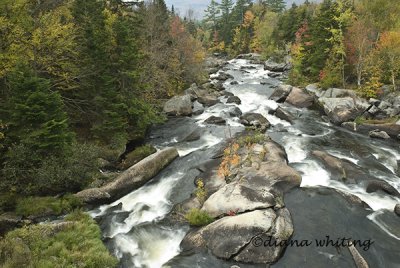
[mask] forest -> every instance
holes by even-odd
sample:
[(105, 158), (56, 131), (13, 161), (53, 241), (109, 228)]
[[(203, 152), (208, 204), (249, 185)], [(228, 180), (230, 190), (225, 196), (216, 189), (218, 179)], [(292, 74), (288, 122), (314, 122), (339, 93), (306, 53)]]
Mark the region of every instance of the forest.
[(115, 162), (124, 151), (127, 143), (142, 140), (149, 125), (164, 120), (158, 109), (162, 100), (179, 93), (191, 83), (203, 79), (202, 63), (206, 52), (188, 30), (187, 23), (170, 12), (163, 1), (154, 1), (146, 5), (134, 6), (125, 5), (120, 1), (56, 1), (52, 0), (40, 1), (19, 0), (1, 2), (0, 11), (0, 51), (1, 155), (0, 159), (1, 173), (0, 192), (8, 194), (37, 195), (57, 194), (76, 191), (88, 185), (96, 174), (96, 160), (100, 155), (108, 161)]
[(348, 88), (359, 90), (365, 97), (373, 97), (377, 95), (384, 84), (391, 85), (395, 91), (399, 77), (400, 55), (400, 18), (397, 14), (400, 10), (400, 6), (396, 0), (379, 0), (375, 1), (365, 0), (325, 0), (318, 4), (307, 0), (301, 5), (294, 4), (289, 8), (285, 10), (285, 1), (281, 0), (251, 1), (240, 0), (235, 2), (227, 0), (223, 0), (220, 4), (212, 0), (206, 11), (206, 16), (198, 32), (198, 38), (209, 51), (223, 52), (232, 55), (253, 52), (261, 53), (265, 58), (271, 57), (279, 61), (289, 56), (294, 69), (290, 73), (290, 83), (297, 85), (305, 85), (312, 82), (318, 82), (323, 88), (336, 87)]
[[(392, 92), (398, 92), (400, 85), (400, 5), (398, 0), (324, 0), (317, 3), (307, 0), (303, 4), (287, 6), (285, 0), (211, 0), (202, 19), (195, 18), (190, 10), (184, 14), (178, 14), (162, 0), (136, 1), (103, 0), (1, 0), (0, 5), (0, 213), (13, 213), (28, 220), (31, 215), (68, 214), (75, 224), (69, 235), (76, 240), (81, 231), (93, 243), (73, 250), (68, 237), (53, 237), (45, 242), (38, 242), (44, 231), (37, 225), (26, 234), (24, 228), (11, 232), (0, 243), (0, 266), (9, 267), (50, 267), (59, 261), (68, 264), (84, 259), (86, 264), (81, 267), (115, 267), (117, 260), (109, 254), (99, 239), (101, 232), (92, 219), (80, 211), (83, 205), (73, 194), (87, 188), (102, 185), (111, 179), (100, 169), (105, 166), (118, 172), (130, 166), (124, 162), (131, 151), (135, 151), (139, 160), (154, 152), (154, 148), (143, 143), (150, 127), (164, 122), (168, 119), (161, 110), (166, 100), (181, 94), (194, 83), (201, 84), (207, 82), (208, 74), (205, 65), (209, 57), (232, 59), (242, 54), (259, 53), (263, 61), (268, 59), (292, 65), (286, 82), (301, 87), (315, 82), (323, 89), (335, 87), (353, 90), (363, 98), (379, 98), (386, 87)], [(22, 261), (24, 249), (14, 237), (30, 236), (32, 251), (27, 259)], [(50, 260), (53, 253), (48, 251), (39, 259), (36, 253), (44, 250), (51, 243), (60, 243), (59, 260)], [(76, 251), (83, 252), (76, 260), (71, 255)]]

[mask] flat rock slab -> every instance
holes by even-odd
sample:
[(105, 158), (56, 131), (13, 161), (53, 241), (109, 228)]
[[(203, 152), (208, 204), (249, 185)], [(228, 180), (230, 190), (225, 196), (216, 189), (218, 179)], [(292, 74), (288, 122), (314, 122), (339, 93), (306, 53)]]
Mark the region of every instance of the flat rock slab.
[(249, 188), (240, 184), (241, 183), (234, 182), (225, 186), (210, 196), (203, 205), (202, 210), (204, 210), (211, 216), (215, 218), (229, 213), (239, 213), (247, 211), (251, 211), (257, 209), (263, 209), (275, 206), (274, 196), (270, 193), (265, 191), (254, 189)]
[(269, 246), (264, 247), (263, 242), (269, 239), (278, 242), (289, 239), (293, 232), (293, 225), (288, 210), (285, 207), (277, 212), (271, 209), (253, 211), (235, 216), (225, 217), (210, 224), (194, 232), (187, 235), (181, 244), (184, 250), (188, 250), (196, 248), (208, 248), (216, 257), (228, 260), (234, 260), (239, 262), (252, 263), (273, 263), (278, 259), (284, 247), (276, 246), (269, 247)]

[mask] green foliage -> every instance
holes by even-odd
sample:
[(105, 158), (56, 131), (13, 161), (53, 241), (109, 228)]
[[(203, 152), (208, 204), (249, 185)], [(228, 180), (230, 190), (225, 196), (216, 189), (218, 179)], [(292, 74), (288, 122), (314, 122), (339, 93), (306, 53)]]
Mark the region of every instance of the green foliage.
[(49, 197), (33, 197), (21, 198), (17, 200), (16, 207), (16, 214), (26, 217), (31, 216), (37, 216), (49, 214), (50, 215), (59, 215), (66, 212), (70, 212), (73, 210), (82, 206), (82, 204), (80, 200), (72, 195), (67, 195), (61, 198)]
[(40, 194), (54, 194), (78, 191), (89, 184), (94, 174), (98, 173), (98, 164), (96, 159), (98, 158), (98, 150), (96, 147), (84, 144), (74, 144), (70, 149), (64, 152), (66, 154), (59, 156), (51, 156), (38, 162), (39, 156), (29, 148), (23, 145), (13, 146), (9, 151), (7, 160), (1, 173), (3, 178), (0, 184), (0, 192), (14, 192), (27, 195)]
[(8, 143), (22, 144), (40, 156), (51, 154), (58, 154), (69, 147), (73, 140), (73, 133), (68, 129), (67, 116), (63, 109), (63, 104), (59, 92), (50, 92), (50, 85), (49, 81), (38, 77), (28, 70), (26, 66), (21, 66), (10, 77), (11, 96), (7, 106), (7, 111), (3, 111), (5, 115), (4, 120), (8, 126), (6, 134)]
[(285, 8), (286, 4), (284, 0), (264, 0), (262, 1), (263, 5), (267, 6), (268, 8), (274, 12), (282, 12)]
[(333, 18), (335, 15), (333, 6), (333, 2), (330, 0), (324, 0), (316, 16), (312, 18), (310, 22), (308, 23), (309, 27), (309, 33), (304, 39), (304, 56), (302, 62), (303, 74), (306, 75), (315, 80), (317, 80), (319, 76), (320, 72), (324, 67), (326, 61), (329, 56), (329, 50), (331, 46), (330, 42), (328, 41), (332, 36), (331, 28), (336, 26)]
[(16, 203), (18, 199), (18, 195), (16, 193), (10, 192), (5, 192), (1, 193), (0, 191), (0, 212), (2, 212), (11, 211), (15, 209)]
[(205, 188), (204, 181), (202, 179), (198, 179), (197, 181), (195, 194), (198, 201), (202, 204), (204, 203), (207, 196), (207, 192)]
[(185, 214), (185, 218), (189, 223), (190, 225), (197, 226), (202, 226), (207, 225), (214, 221), (214, 219), (205, 211), (194, 208), (192, 208), (189, 212)]
[(99, 228), (94, 221), (87, 214), (76, 212), (71, 216), (66, 218), (66, 223), (57, 227), (57, 225), (46, 224), (34, 225), (9, 232), (0, 243), (0, 266), (6, 268), (29, 267), (86, 267), (90, 268), (105, 267), (116, 267), (118, 262), (115, 257), (111, 256), (102, 242)]
[(255, 144), (260, 144), (268, 139), (267, 138), (264, 133), (258, 133), (257, 132), (243, 136), (239, 138), (238, 143), (241, 146), (249, 146)]
[(137, 163), (146, 157), (156, 152), (156, 150), (152, 145), (148, 144), (141, 146), (136, 148), (131, 152), (127, 154), (121, 166), (124, 169), (126, 169)]

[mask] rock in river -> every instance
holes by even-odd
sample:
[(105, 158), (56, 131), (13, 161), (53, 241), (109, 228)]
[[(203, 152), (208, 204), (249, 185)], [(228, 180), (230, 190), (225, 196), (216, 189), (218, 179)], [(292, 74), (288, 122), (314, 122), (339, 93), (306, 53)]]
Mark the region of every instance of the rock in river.
[[(182, 242), (182, 246), (185, 251), (196, 249), (206, 248), (210, 250), (216, 257), (228, 260), (233, 260), (246, 263), (273, 263), (278, 259), (284, 247), (278, 243), (289, 239), (293, 232), (293, 226), (289, 212), (285, 207), (276, 212), (272, 209), (257, 210), (234, 216), (225, 217), (210, 224), (197, 231), (188, 234)], [(276, 242), (277, 246), (264, 247), (263, 242), (268, 240)]]
[(314, 99), (313, 97), (303, 90), (299, 88), (295, 87), (293, 87), (285, 101), (286, 102), (296, 107), (303, 108), (307, 108), (313, 105)]
[(228, 103), (235, 103), (239, 105), (241, 104), (241, 101), (239, 97), (235, 96), (230, 96), (232, 97), (228, 97), (227, 102)]
[(226, 124), (226, 120), (220, 117), (215, 116), (211, 116), (203, 122), (206, 122), (204, 123), (211, 124), (220, 125), (224, 125)]
[(242, 124), (246, 126), (250, 126), (265, 132), (267, 128), (271, 127), (270, 126), (270, 122), (262, 115), (258, 113), (246, 113), (240, 117), (241, 121)]
[(191, 96), (189, 95), (184, 95), (182, 96), (176, 96), (167, 101), (164, 106), (164, 112), (169, 115), (179, 115), (184, 116), (191, 115), (192, 113), (192, 109)]

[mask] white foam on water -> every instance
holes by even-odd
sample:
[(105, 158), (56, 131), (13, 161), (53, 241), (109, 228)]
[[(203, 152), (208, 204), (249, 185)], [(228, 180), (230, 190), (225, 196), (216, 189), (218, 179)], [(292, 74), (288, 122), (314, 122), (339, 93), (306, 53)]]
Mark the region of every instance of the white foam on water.
[(389, 229), (391, 229), (384, 222), (379, 219), (379, 216), (383, 214), (385, 212), (382, 210), (378, 210), (367, 216), (367, 218), (373, 222), (385, 232), (390, 236), (398, 240), (400, 240), (400, 236), (392, 233)]
[(307, 157), (307, 150), (305, 149), (306, 145), (304, 137), (290, 136), (285, 136), (283, 139), (283, 145), (285, 149), (290, 163), (301, 162)]
[(332, 155), (336, 157), (341, 159), (345, 159), (357, 165), (360, 160), (358, 159), (353, 158), (345, 155), (339, 152), (331, 150), (328, 150), (327, 152)]
[(398, 164), (396, 162), (400, 160), (400, 153), (397, 151), (391, 148), (380, 147), (373, 145), (372, 146), (374, 151), (373, 156), (383, 164), (383, 165), (394, 173), (395, 173), (398, 168)]
[(267, 114), (266, 116), (267, 120), (272, 124), (270, 125), (276, 125), (280, 124), (286, 127), (291, 126), (291, 124), (287, 121), (281, 119), (273, 115)]
[(328, 186), (330, 182), (330, 176), (328, 172), (324, 170), (320, 164), (314, 161), (310, 160), (305, 160), (300, 166), (295, 168), (302, 172), (302, 181), (300, 187), (309, 187), (324, 186)]
[(367, 204), (371, 207), (372, 210), (377, 211), (382, 209), (393, 210), (396, 204), (400, 202), (400, 198), (398, 198), (384, 194), (374, 193), (367, 193), (364, 188), (358, 185), (347, 185), (335, 180), (331, 180), (329, 186), (329, 187), (337, 189), (343, 192), (351, 194), (358, 197)]
[(313, 135), (305, 134), (301, 134), (303, 135), (301, 136), (314, 138), (319, 137), (323, 137), (331, 134), (332, 132), (333, 134), (333, 130), (331, 129), (327, 129), (322, 132), (324, 133)]
[(150, 233), (148, 230), (139, 229), (129, 234), (122, 234), (115, 237), (115, 243), (118, 247), (115, 252), (117, 257), (122, 258), (123, 253), (128, 253), (132, 256), (132, 260), (134, 267), (153, 268), (158, 268), (164, 266), (162, 265), (180, 253), (180, 244), (186, 233), (184, 230), (173, 230), (158, 228), (153, 228)]
[(185, 144), (187, 145), (187, 147), (186, 148), (184, 143), (179, 145), (175, 146), (177, 149), (180, 156), (185, 156), (195, 151), (206, 148), (211, 147), (221, 142), (223, 138), (219, 138), (211, 134), (207, 133), (207, 134), (202, 135), (199, 141), (194, 144), (198, 144), (200, 141), (200, 145), (193, 147), (192, 143)]

